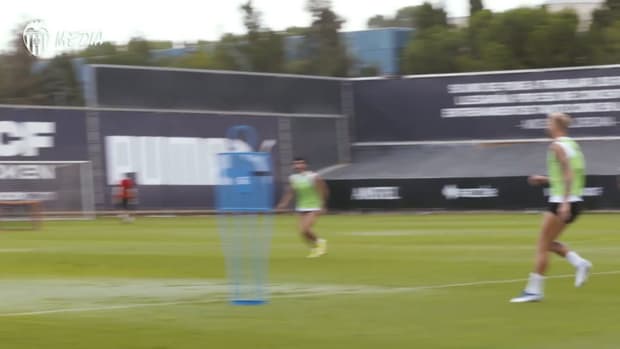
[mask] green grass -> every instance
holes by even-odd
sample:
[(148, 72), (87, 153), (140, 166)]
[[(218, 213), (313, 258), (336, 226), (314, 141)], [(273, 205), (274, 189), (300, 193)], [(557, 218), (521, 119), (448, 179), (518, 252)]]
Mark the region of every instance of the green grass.
[[(43, 230), (0, 233), (0, 348), (13, 349), (107, 349), (222, 348), (284, 349), (299, 348), (468, 348), (477, 349), (618, 348), (620, 343), (619, 274), (595, 274), (583, 289), (574, 289), (572, 276), (548, 279), (546, 290), (547, 299), (539, 304), (508, 304), (508, 299), (520, 292), (525, 282), (508, 280), (525, 278), (530, 270), (540, 217), (533, 215), (380, 215), (372, 216), (327, 216), (316, 229), (330, 241), (330, 254), (318, 260), (304, 259), (307, 249), (296, 234), (294, 217), (277, 217), (269, 276), (276, 289), (269, 305), (258, 307), (232, 307), (225, 300), (225, 269), (214, 218), (141, 219), (129, 226), (112, 219), (82, 222), (48, 222)], [(620, 215), (585, 215), (569, 231), (563, 239), (595, 264), (595, 273), (620, 271)], [(550, 276), (572, 275), (572, 269), (564, 260), (553, 257)]]

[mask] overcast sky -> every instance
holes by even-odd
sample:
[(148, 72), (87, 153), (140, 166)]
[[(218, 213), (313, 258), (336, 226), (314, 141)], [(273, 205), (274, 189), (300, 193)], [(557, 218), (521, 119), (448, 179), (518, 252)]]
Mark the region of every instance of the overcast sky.
[[(11, 0), (3, 3), (0, 13), (0, 49), (5, 49), (10, 38), (11, 31), (18, 23), (33, 19), (42, 19), (50, 31), (100, 31), (105, 41), (126, 42), (130, 37), (141, 36), (151, 39), (179, 41), (194, 41), (199, 39), (216, 40), (225, 32), (242, 33), (243, 29), (238, 6), (246, 0), (104, 0), (31, 0), (25, 1)], [(390, 15), (402, 7), (421, 4), (424, 0), (333, 0), (335, 11), (346, 19), (345, 30), (355, 30), (364, 29), (367, 19), (376, 14)], [(263, 15), (263, 23), (273, 29), (280, 30), (290, 26), (306, 26), (309, 22), (309, 16), (304, 9), (305, 0), (254, 0), (255, 6)], [(485, 0), (485, 5), (499, 11), (521, 5), (539, 5), (543, 0)], [(467, 16), (469, 0), (443, 0), (450, 17)], [(443, 1), (433, 0), (436, 4)]]

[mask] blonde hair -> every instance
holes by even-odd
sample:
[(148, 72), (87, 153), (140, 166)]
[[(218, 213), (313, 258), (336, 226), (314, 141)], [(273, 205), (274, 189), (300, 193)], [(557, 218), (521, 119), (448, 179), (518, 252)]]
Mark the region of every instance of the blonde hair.
[(562, 113), (556, 112), (558, 113), (553, 113), (549, 114), (549, 119), (550, 121), (555, 123), (558, 127), (566, 131), (572, 123), (572, 119), (568, 114)]

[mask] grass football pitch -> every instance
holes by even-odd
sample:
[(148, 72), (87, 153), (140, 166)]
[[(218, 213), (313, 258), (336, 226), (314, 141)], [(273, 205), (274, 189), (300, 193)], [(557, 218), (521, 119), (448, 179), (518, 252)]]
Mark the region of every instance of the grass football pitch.
[(269, 305), (257, 307), (234, 307), (227, 303), (225, 267), (214, 217), (168, 218), (143, 218), (126, 225), (114, 219), (76, 222), (47, 222), (41, 231), (9, 231), (0, 233), (0, 349), (120, 349), (251, 348), (255, 349), (332, 348), (412, 348), (533, 349), (620, 348), (620, 215), (585, 214), (562, 239), (595, 264), (589, 284), (578, 290), (573, 287), (573, 268), (565, 261), (553, 256), (544, 302), (535, 304), (509, 304), (507, 300), (521, 291), (531, 268), (540, 215), (457, 214), (453, 215), (406, 215), (324, 216), (316, 230), (329, 240), (329, 255), (318, 259), (306, 259), (307, 249), (297, 236), (295, 217), (282, 215), (276, 218), (270, 264), (270, 281), (273, 292)]

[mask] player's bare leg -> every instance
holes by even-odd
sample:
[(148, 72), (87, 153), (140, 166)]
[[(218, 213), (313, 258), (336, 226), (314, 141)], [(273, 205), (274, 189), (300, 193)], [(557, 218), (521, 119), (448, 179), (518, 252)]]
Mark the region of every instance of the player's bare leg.
[(309, 212), (305, 213), (302, 213), (299, 220), (299, 228), (303, 238), (307, 241), (314, 246), (318, 242), (318, 238), (312, 230), (312, 228), (316, 220), (313, 216), (313, 212)]
[(570, 249), (564, 244), (558, 241), (553, 241), (550, 247), (550, 251), (555, 253), (556, 254), (561, 257), (566, 258), (566, 257), (570, 251)]
[(544, 293), (544, 276), (548, 268), (549, 260), (549, 252), (553, 252), (567, 259), (577, 270), (575, 283), (576, 287), (582, 286), (587, 279), (589, 271), (592, 266), (590, 262), (582, 258), (576, 252), (572, 251), (565, 245), (556, 241), (565, 229), (567, 224), (554, 214), (548, 212), (544, 214), (543, 223), (537, 246), (535, 267), (534, 272), (530, 274), (528, 283), (522, 295), (511, 300), (514, 303), (538, 301), (542, 300)]
[[(545, 243), (548, 245), (548, 250), (555, 253), (561, 257), (566, 258), (567, 261), (576, 268), (576, 273), (575, 286), (580, 287), (587, 281), (588, 275), (592, 265), (589, 261), (583, 258), (573, 251), (567, 246), (557, 240), (568, 225), (558, 217), (547, 212), (547, 215), (552, 216), (548, 219), (555, 221), (551, 226), (548, 238), (550, 241)], [(546, 271), (547, 266), (537, 265), (537, 273), (543, 276)]]
[(535, 268), (534, 272), (544, 277), (544, 275), (548, 267), (549, 259), (549, 251), (553, 251), (554, 242), (561, 234), (567, 225), (559, 219), (556, 215), (546, 212), (543, 219), (543, 223), (537, 246)]
[(305, 239), (312, 244), (313, 248), (309, 256), (310, 258), (314, 258), (319, 257), (327, 253), (327, 243), (325, 239), (321, 239), (317, 236), (313, 230), (313, 227), (317, 220), (320, 215), (320, 212), (309, 212), (302, 215), (300, 219), (300, 230)]
[(548, 266), (549, 261), (549, 257), (548, 253), (551, 248), (551, 244), (561, 232), (563, 226), (559, 224), (556, 216), (551, 213), (546, 212), (543, 217), (543, 222), (537, 243), (534, 272), (530, 274), (528, 282), (525, 289), (522, 294), (518, 297), (511, 299), (511, 302), (515, 303), (539, 301), (543, 299), (544, 289), (544, 275)]

